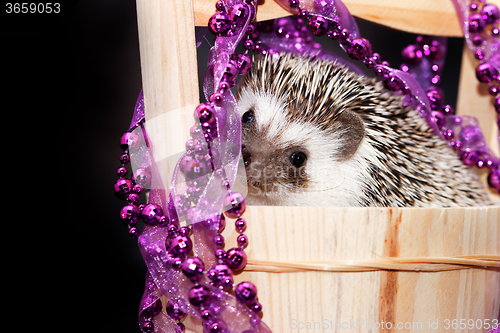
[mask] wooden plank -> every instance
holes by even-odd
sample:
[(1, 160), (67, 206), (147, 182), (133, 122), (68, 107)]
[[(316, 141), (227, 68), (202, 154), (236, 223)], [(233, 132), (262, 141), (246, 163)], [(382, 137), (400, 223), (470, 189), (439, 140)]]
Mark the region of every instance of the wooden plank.
[[(457, 18), (456, 12), (451, 0), (421, 0), (417, 1), (409, 0), (343, 0), (344, 3), (351, 13), (353, 15), (363, 19), (404, 31), (421, 34), (428, 34), (444, 36), (463, 36), (460, 24)], [(260, 21), (291, 15), (292, 14), (284, 9), (274, 1), (267, 0), (258, 6), (257, 15), (257, 20)], [(195, 24), (198, 26), (206, 26), (209, 18), (215, 11), (214, 5), (217, 0), (195, 0), (194, 5)], [(487, 2), (496, 4), (500, 7), (500, 0), (490, 0)]]
[[(500, 269), (470, 269), (431, 273), (384, 271), (348, 273), (313, 272), (285, 273), (245, 272), (235, 277), (236, 282), (250, 280), (257, 286), (259, 299), (263, 306), (264, 320), (274, 332), (289, 332), (298, 330), (299, 323), (320, 323), (313, 332), (342, 331), (330, 328), (337, 323), (343, 323), (349, 329), (350, 321), (362, 320), (365, 325), (349, 331), (370, 332), (366, 326), (369, 321), (374, 325), (389, 321), (393, 323), (422, 323), (422, 328), (413, 331), (431, 331), (429, 323), (439, 321), (441, 330), (446, 318), (496, 318), (500, 304)], [(387, 256), (396, 257), (416, 257), (449, 256), (483, 254), (500, 255), (500, 208), (421, 209), (415, 208), (347, 208), (265, 207), (249, 206), (244, 217), (249, 223), (245, 233), (249, 238), (249, 245), (246, 251), (250, 260), (298, 261), (357, 260), (382, 259)], [(228, 221), (224, 235), (228, 246), (232, 246), (237, 235), (232, 227), (232, 221)], [(384, 332), (382, 328), (373, 327), (372, 332)], [(412, 329), (402, 329), (397, 332), (410, 332)]]
[(193, 9), (192, 0), (137, 0), (137, 8), (142, 77), (145, 105), (146, 128), (149, 138), (154, 144), (154, 154), (162, 179), (171, 179), (175, 165), (180, 155), (185, 152), (185, 143), (189, 138), (189, 127), (194, 124), (193, 115), (194, 109), (199, 103), (199, 95)]

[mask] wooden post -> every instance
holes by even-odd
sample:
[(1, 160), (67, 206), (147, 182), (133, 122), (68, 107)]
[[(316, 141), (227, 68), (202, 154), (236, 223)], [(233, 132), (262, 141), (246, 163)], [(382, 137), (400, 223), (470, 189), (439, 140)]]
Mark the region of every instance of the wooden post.
[[(199, 96), (196, 49), (193, 10), (193, 4), (191, 0), (137, 0), (137, 8), (141, 63), (147, 134), (154, 147), (154, 154), (162, 179), (167, 180), (171, 179), (176, 162), (185, 151), (185, 143), (189, 138), (189, 128), (194, 124), (193, 113), (199, 102)], [(165, 183), (168, 188), (169, 181)]]

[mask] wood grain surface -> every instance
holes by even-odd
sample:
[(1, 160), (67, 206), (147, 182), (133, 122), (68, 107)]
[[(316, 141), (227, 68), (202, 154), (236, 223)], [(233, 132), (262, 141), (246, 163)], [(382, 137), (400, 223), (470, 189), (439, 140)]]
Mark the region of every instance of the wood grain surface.
[[(400, 30), (414, 33), (444, 36), (463, 36), (463, 34), (451, 0), (420, 0), (416, 1), (410, 0), (343, 0), (344, 3), (353, 16), (357, 17)], [(283, 8), (274, 1), (270, 0), (258, 1), (257, 21), (261, 21), (286, 16), (292, 14)], [(194, 7), (195, 24), (198, 26), (206, 26), (210, 17), (213, 16), (216, 0), (195, 0)], [(500, 0), (489, 0), (488, 3), (494, 3), (500, 6)], [(308, 2), (313, 0), (304, 0)]]

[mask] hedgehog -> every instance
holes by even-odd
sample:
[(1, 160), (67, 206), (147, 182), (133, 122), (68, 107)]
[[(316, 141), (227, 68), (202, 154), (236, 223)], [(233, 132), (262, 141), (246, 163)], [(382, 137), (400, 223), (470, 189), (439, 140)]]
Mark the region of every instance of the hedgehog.
[(277, 57), (259, 55), (254, 57), (252, 69), (242, 77), (235, 91), (242, 122), (242, 153), (248, 185), (247, 204), (254, 205), (297, 206), (459, 207), (492, 204), (483, 185), (474, 170), (463, 164), (451, 147), (435, 134), (416, 109), (403, 104), (404, 95), (388, 91), (379, 80), (358, 74), (334, 61), (308, 56), (281, 55)]

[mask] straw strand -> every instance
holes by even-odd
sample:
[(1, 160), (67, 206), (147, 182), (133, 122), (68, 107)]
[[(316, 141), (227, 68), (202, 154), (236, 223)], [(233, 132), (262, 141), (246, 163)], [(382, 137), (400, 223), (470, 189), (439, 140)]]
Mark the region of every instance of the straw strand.
[(426, 272), (435, 272), (466, 269), (483, 269), (500, 268), (500, 255), (470, 255), (468, 256), (444, 257), (410, 257), (406, 258), (392, 257), (384, 259), (368, 260), (346, 260), (324, 261), (300, 262), (286, 262), (259, 260), (249, 259), (245, 270), (254, 272), (285, 273), (314, 271), (333, 272), (361, 272), (383, 270), (405, 271)]

